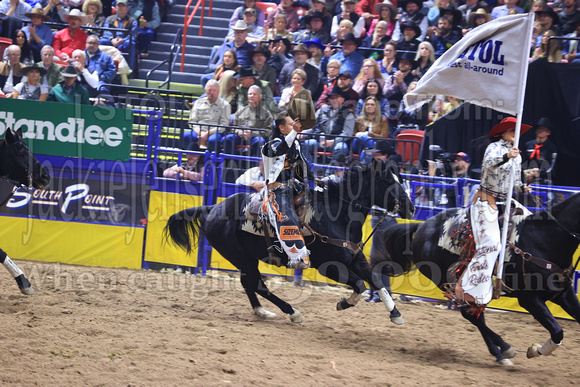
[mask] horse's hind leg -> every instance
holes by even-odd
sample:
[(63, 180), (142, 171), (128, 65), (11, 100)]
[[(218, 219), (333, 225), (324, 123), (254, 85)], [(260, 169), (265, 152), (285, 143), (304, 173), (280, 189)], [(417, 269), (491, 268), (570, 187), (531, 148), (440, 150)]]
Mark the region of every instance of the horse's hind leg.
[(303, 317), (299, 311), (286, 302), (275, 295), (269, 290), (264, 282), (261, 277), (260, 278), (257, 290), (257, 294), (263, 297), (277, 306), (286, 314), (290, 315), (290, 320), (295, 323), (299, 323), (303, 322)]
[(536, 296), (527, 294), (518, 298), (519, 304), (524, 308), (545, 328), (550, 332), (551, 337), (543, 345), (535, 344), (528, 348), (527, 355), (528, 358), (537, 357), (541, 355), (549, 355), (561, 344), (563, 337), (563, 329), (561, 328), (543, 300)]
[(349, 268), (354, 274), (370, 284), (374, 284), (377, 288), (377, 291), (385, 307), (390, 313), (390, 318), (392, 322), (398, 325), (405, 324), (401, 314), (396, 307), (391, 295), (390, 289), (387, 289), (382, 278), (376, 282), (376, 277), (373, 276), (371, 267), (364, 255), (359, 253)]
[(497, 334), (490, 329), (486, 324), (485, 319), (484, 312), (482, 312), (477, 316), (473, 315), (465, 308), (461, 308), (461, 312), (462, 316), (478, 328), (486, 344), (491, 355), (495, 357), (497, 362), (506, 366), (510, 366), (514, 364), (508, 359), (514, 357), (516, 354), (515, 350)]
[(261, 275), (257, 267), (257, 261), (256, 263), (256, 267), (241, 269), (241, 282), (245, 290), (255, 314), (264, 318), (275, 318), (275, 314), (265, 309), (260, 303), (256, 294), (258, 294), (270, 301), (280, 308), (284, 313), (289, 314), (292, 322), (303, 322), (303, 317), (299, 312), (291, 306), (271, 293), (261, 278)]
[(563, 308), (565, 312), (566, 312), (578, 322), (580, 323), (580, 303), (571, 285), (567, 285), (562, 293), (555, 297), (552, 301)]
[(21, 292), (26, 295), (33, 295), (34, 291), (29, 281), (21, 270), (7, 255), (1, 248), (0, 251), (0, 263), (2, 263), (10, 273), (16, 281)]

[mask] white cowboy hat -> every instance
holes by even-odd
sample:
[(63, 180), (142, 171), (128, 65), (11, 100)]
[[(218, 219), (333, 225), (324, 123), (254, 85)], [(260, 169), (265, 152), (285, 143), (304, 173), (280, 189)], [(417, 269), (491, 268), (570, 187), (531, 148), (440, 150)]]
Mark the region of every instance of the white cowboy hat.
[(232, 28), (233, 30), (242, 31), (247, 31), (249, 28), (245, 21), (241, 20), (238, 20)]
[(67, 23), (69, 22), (69, 18), (72, 17), (76, 17), (80, 19), (82, 24), (86, 24), (88, 20), (86, 15), (84, 13), (77, 9), (72, 9), (69, 14), (62, 15)]

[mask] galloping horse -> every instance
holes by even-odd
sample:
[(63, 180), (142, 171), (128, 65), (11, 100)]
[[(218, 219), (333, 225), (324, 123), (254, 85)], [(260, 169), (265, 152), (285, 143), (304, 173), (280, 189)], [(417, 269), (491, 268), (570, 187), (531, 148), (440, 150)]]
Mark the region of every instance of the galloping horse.
[[(22, 139), (22, 132), (20, 128), (15, 132), (7, 128), (4, 140), (0, 140), (0, 205), (4, 205), (15, 191), (16, 186), (24, 186), (37, 188), (41, 188), (50, 183), (50, 176), (37, 159), (36, 159)], [(18, 267), (7, 255), (1, 248), (0, 251), (0, 261), (14, 277), (18, 285), (21, 292), (26, 295), (30, 295), (34, 292), (28, 280), (23, 273)]]
[[(580, 242), (580, 194), (575, 194), (552, 208), (527, 216), (517, 227), (518, 239), (513, 243), (521, 250), (521, 254), (510, 248), (506, 249), (506, 261), (504, 267), (504, 282), (506, 286), (507, 296), (516, 298), (521, 306), (525, 309), (550, 332), (551, 337), (544, 345), (534, 344), (529, 348), (527, 354), (528, 358), (550, 354), (563, 340), (563, 331), (546, 305), (546, 301), (550, 300), (559, 306), (580, 323), (580, 305), (569, 276), (575, 274), (570, 272), (573, 256)], [(395, 225), (388, 230), (385, 236), (385, 243), (389, 257), (370, 257), (374, 273), (391, 274), (395, 272), (400, 275), (399, 267), (404, 272), (409, 272), (414, 263), (418, 270), (442, 289), (447, 282), (455, 282), (455, 278), (447, 278), (448, 269), (459, 260), (458, 256), (438, 246), (439, 237), (443, 234), (445, 221), (458, 213), (459, 209), (449, 209), (429, 219), (423, 224), (403, 224)], [(517, 354), (512, 347), (486, 325), (483, 311), (480, 315), (473, 314), (465, 308), (461, 308), (462, 315), (479, 329), (490, 352), (501, 365), (514, 365), (509, 359)], [(392, 265), (385, 261), (390, 260), (396, 264)]]
[[(362, 240), (362, 227), (372, 205), (377, 205), (397, 213), (404, 218), (412, 218), (415, 208), (402, 186), (396, 169), (384, 162), (375, 162), (367, 165), (352, 165), (340, 182), (329, 182), (322, 192), (315, 190), (308, 193), (310, 201), (310, 214), (308, 228), (315, 231), (319, 236), (304, 237), (311, 254), (311, 265), (323, 275), (335, 281), (349, 285), (354, 289), (349, 299), (341, 299), (336, 308), (340, 310), (356, 305), (365, 289), (364, 281), (371, 282), (371, 269), (362, 251), (357, 245)], [(270, 292), (262, 280), (258, 267), (259, 260), (268, 258), (267, 247), (263, 236), (255, 235), (241, 230), (240, 208), (246, 203), (247, 194), (234, 194), (217, 205), (192, 208), (177, 213), (171, 216), (164, 230), (165, 237), (190, 253), (198, 238), (198, 230), (202, 229), (209, 243), (241, 272), (241, 281), (255, 314), (269, 319), (276, 315), (264, 309), (257, 298), (256, 293), (270, 301), (291, 317), (291, 322), (302, 322), (303, 318), (299, 311)], [(391, 313), (391, 320), (397, 324), (403, 321), (390, 296), (383, 286), (377, 286), (385, 306)], [(314, 235), (307, 230), (304, 235)]]

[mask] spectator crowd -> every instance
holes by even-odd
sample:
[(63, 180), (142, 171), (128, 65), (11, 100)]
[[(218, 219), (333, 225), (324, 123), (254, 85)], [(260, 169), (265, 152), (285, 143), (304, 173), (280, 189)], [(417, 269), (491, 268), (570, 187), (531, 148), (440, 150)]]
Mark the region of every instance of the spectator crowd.
[[(207, 92), (191, 106), (190, 118), (191, 130), (184, 134), (187, 145), (194, 142), (202, 149), (219, 149), (224, 152), (257, 155), (270, 134), (276, 114), (287, 110), (290, 100), (304, 89), (308, 92), (316, 108), (315, 125), (300, 135), (307, 159), (314, 162), (322, 154), (336, 160), (353, 153), (360, 155), (375, 147), (376, 140), (395, 138), (399, 132), (410, 128), (422, 130), (430, 123), (459, 106), (462, 102), (450, 96), (438, 96), (435, 101), (417, 110), (406, 109), (403, 96), (413, 89), (437, 59), (471, 30), (498, 17), (532, 11), (536, 15), (529, 60), (543, 59), (552, 62), (578, 62), (577, 51), (580, 28), (580, 13), (576, 0), (565, 0), (549, 3), (539, 0), (427, 0), (311, 0), (309, 4), (302, 1), (282, 0), (267, 12), (253, 0), (245, 0), (232, 14), (223, 44), (216, 48), (201, 82)], [(96, 97), (121, 75), (130, 72), (140, 58), (146, 58), (167, 3), (161, 0), (0, 0), (0, 35), (13, 38), (13, 44), (4, 50), (0, 71), (0, 97), (89, 104), (101, 102)], [(555, 36), (565, 36), (572, 40), (549, 40)]]
[[(448, 50), (472, 29), (499, 17), (526, 12), (535, 13), (534, 33), (530, 50), (530, 61), (541, 57), (551, 62), (576, 62), (577, 40), (548, 40), (553, 36), (577, 37), (580, 32), (580, 11), (575, 0), (546, 4), (541, 0), (532, 2), (513, 0), (440, 0), (432, 1), (410, 0), (334, 0), (311, 0), (309, 4), (284, 0), (267, 12), (253, 0), (245, 0), (232, 14), (225, 43), (215, 48), (206, 73), (202, 79), (202, 86), (219, 89), (219, 101), (207, 106), (209, 96), (200, 98), (192, 107), (192, 118), (221, 105), (220, 114), (206, 114), (202, 125), (223, 123), (224, 112), (230, 115), (228, 124), (265, 130), (253, 133), (241, 129), (212, 133), (209, 127), (207, 131), (214, 140), (202, 145), (228, 153), (246, 152), (259, 156), (259, 146), (270, 133), (272, 118), (288, 109), (289, 101), (302, 90), (307, 90), (316, 106), (316, 123), (311, 129), (303, 131), (300, 138), (306, 158), (313, 163), (322, 154), (336, 160), (348, 154), (362, 155), (366, 150), (370, 152), (378, 139), (394, 138), (404, 129), (424, 130), (427, 125), (459, 106), (462, 102), (451, 96), (438, 96), (434, 102), (416, 110), (406, 109), (403, 96), (413, 89), (439, 56)], [(260, 99), (259, 105), (248, 96), (251, 88)], [(193, 133), (199, 129), (199, 121), (192, 120)], [(257, 112), (249, 115), (248, 108)]]

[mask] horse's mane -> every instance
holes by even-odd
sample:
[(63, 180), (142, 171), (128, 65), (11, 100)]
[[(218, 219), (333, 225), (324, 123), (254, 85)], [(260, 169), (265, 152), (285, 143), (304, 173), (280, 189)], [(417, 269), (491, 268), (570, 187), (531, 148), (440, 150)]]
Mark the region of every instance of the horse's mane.
[(367, 164), (362, 164), (355, 162), (345, 169), (343, 177), (338, 181), (328, 181), (326, 184), (326, 190), (321, 191), (315, 191), (315, 194), (323, 197), (327, 192), (324, 192), (327, 190), (330, 194), (335, 194), (339, 196), (343, 195), (345, 192), (349, 192), (349, 187), (354, 186), (358, 186), (360, 180), (362, 180), (365, 173), (368, 173), (371, 167)]
[(575, 193), (563, 201), (553, 206), (553, 207), (542, 210), (538, 213), (541, 215), (542, 219), (549, 218), (548, 212), (551, 212), (552, 215), (557, 218), (560, 214), (569, 212), (571, 208), (575, 208), (580, 206), (580, 193)]

